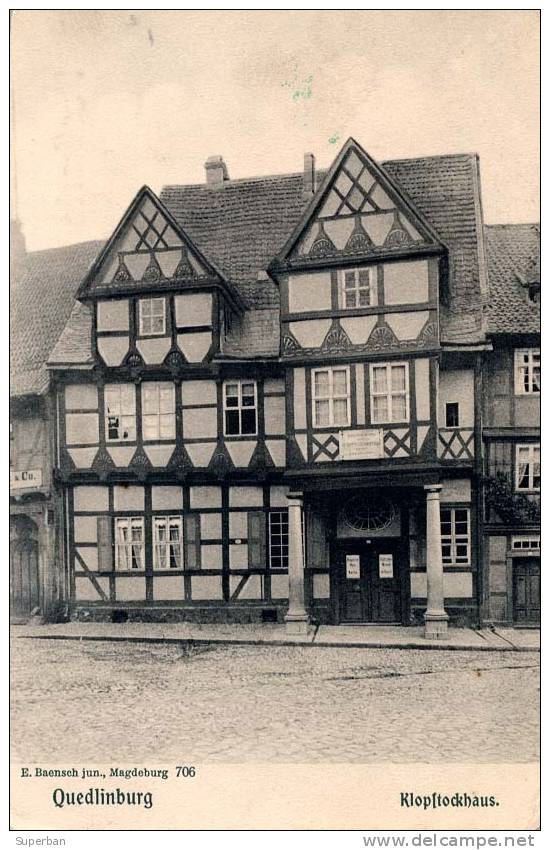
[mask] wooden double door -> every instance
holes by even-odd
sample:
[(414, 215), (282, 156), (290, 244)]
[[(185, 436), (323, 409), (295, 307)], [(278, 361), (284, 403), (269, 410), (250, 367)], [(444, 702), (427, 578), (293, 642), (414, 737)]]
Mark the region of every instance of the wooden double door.
[(523, 557), (514, 559), (513, 564), (514, 598), (514, 621), (519, 624), (535, 625), (540, 623), (540, 558)]
[(338, 548), (338, 618), (340, 623), (397, 623), (402, 621), (401, 577), (403, 553), (400, 539), (385, 538), (369, 542), (341, 543)]

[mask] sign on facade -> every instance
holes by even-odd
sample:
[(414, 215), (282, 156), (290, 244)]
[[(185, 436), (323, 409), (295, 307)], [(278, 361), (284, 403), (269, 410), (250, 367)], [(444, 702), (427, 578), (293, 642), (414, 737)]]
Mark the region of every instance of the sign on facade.
[(384, 454), (383, 439), (383, 429), (357, 429), (341, 431), (339, 435), (340, 447), (339, 459), (344, 460), (351, 460), (374, 459), (382, 458)]
[(346, 555), (346, 579), (360, 579), (360, 555)]
[(379, 554), (379, 578), (393, 578), (393, 554)]
[(42, 469), (35, 469), (33, 470), (18, 470), (10, 472), (10, 489), (14, 490), (39, 487), (42, 485)]

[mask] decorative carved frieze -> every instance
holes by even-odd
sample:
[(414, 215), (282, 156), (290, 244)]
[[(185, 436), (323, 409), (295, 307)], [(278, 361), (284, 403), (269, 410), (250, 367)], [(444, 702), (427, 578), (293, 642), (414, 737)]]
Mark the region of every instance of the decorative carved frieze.
[(131, 275), (125, 263), (124, 258), (122, 253), (118, 253), (118, 267), (113, 279), (113, 282), (118, 283), (123, 283), (132, 280)]
[(344, 253), (349, 254), (361, 254), (368, 253), (376, 249), (371, 239), (362, 226), (360, 217), (358, 215), (355, 219), (355, 225), (353, 230), (344, 249)]
[(182, 247), (181, 258), (174, 272), (173, 277), (175, 279), (184, 279), (197, 276), (196, 272), (189, 260), (188, 252)]
[(143, 282), (154, 283), (159, 281), (162, 275), (161, 269), (154, 253), (151, 252), (149, 262), (143, 274), (142, 279)]
[(318, 232), (309, 251), (309, 258), (323, 258), (333, 256), (336, 252), (336, 248), (326, 233), (322, 220), (318, 224)]
[(349, 349), (353, 346), (347, 334), (339, 324), (336, 324), (331, 327), (322, 344), (322, 351), (327, 352), (337, 352), (350, 350)]

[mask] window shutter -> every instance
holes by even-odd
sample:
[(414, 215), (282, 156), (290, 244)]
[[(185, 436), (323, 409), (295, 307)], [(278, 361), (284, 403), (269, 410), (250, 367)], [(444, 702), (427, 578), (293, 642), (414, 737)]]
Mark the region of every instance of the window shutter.
[(184, 535), (185, 557), (185, 569), (200, 569), (201, 565), (200, 539), (200, 514), (187, 514), (184, 518)]
[(310, 509), (307, 514), (307, 527), (306, 531), (307, 553), (307, 557), (306, 562), (308, 567), (317, 568), (324, 568), (328, 566), (327, 559), (327, 550), (325, 530), (322, 516)]
[(113, 552), (111, 530), (111, 518), (107, 516), (98, 516), (97, 521), (98, 559), (98, 567), (100, 571), (111, 571), (113, 568)]
[(266, 514), (262, 511), (250, 511), (248, 514), (248, 563), (249, 567), (260, 568), (264, 568), (267, 566), (266, 559)]

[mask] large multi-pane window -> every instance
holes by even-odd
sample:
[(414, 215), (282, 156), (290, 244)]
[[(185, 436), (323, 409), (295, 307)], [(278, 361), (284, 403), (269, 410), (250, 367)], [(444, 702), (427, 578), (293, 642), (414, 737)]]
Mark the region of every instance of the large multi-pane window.
[(269, 563), (271, 569), (288, 569), (289, 555), (289, 530), (288, 509), (274, 511), (270, 511), (268, 515), (269, 549)]
[(152, 298), (144, 298), (139, 300), (139, 330), (140, 336), (149, 335), (164, 335), (166, 331), (166, 318), (165, 297), (154, 297)]
[(144, 569), (144, 517), (116, 517), (115, 522), (115, 565), (117, 570), (126, 571), (139, 571)]
[(348, 426), (350, 422), (350, 390), (349, 367), (330, 367), (312, 370), (312, 387), (313, 423), (315, 427), (334, 426)]
[(154, 517), (153, 522), (153, 565), (155, 569), (164, 570), (174, 569), (178, 570), (183, 569), (183, 547), (182, 518), (178, 516), (168, 516), (164, 517)]
[(455, 566), (470, 564), (470, 512), (468, 508), (441, 508), (441, 531), (442, 561), (444, 565)]
[(523, 349), (515, 351), (515, 387), (516, 395), (531, 394), (540, 394), (541, 365), (540, 358), (540, 349)]
[(371, 420), (373, 424), (404, 422), (409, 421), (409, 388), (408, 363), (392, 363), (390, 364), (371, 364), (370, 371)]
[(541, 476), (540, 463), (540, 444), (525, 444), (516, 446), (516, 490), (523, 491), (540, 491), (540, 480)]
[(173, 384), (168, 382), (143, 382), (142, 387), (142, 417), (143, 439), (147, 441), (154, 440), (175, 439), (175, 389)]
[(233, 436), (256, 435), (257, 431), (257, 386), (255, 381), (236, 380), (225, 382), (223, 395), (224, 405), (224, 424), (226, 436)]
[(352, 309), (373, 306), (377, 304), (376, 293), (376, 284), (374, 272), (372, 268), (344, 270), (341, 274), (341, 306), (345, 309)]
[(105, 431), (107, 441), (116, 442), (134, 441), (136, 437), (136, 422), (135, 389), (134, 384), (117, 384), (105, 385)]

